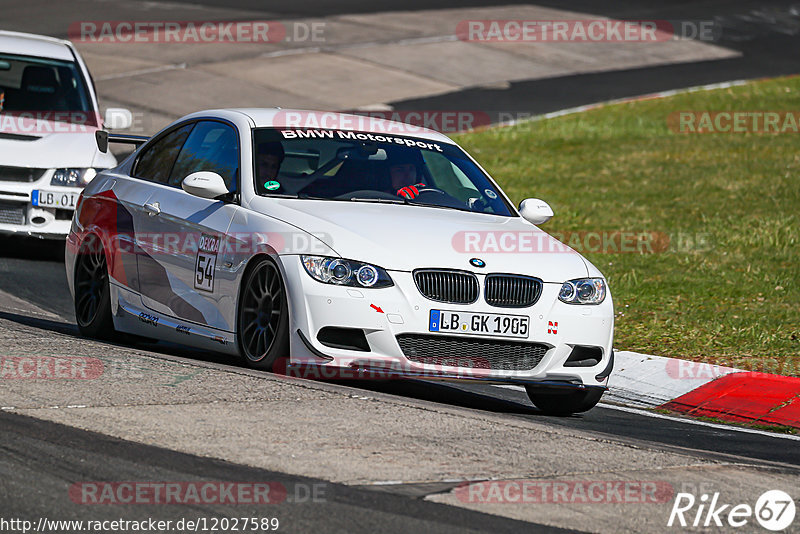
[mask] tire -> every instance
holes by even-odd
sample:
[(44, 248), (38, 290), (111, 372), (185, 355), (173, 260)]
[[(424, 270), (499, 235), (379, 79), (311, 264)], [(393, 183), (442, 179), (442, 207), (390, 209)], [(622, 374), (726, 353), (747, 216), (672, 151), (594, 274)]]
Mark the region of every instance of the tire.
[(600, 400), (605, 391), (600, 388), (592, 388), (584, 390), (569, 391), (568, 393), (544, 393), (539, 389), (534, 386), (526, 386), (526, 391), (533, 404), (540, 410), (546, 414), (551, 415), (558, 415), (562, 416), (577, 413), (585, 412), (593, 408)]
[(237, 344), (246, 364), (253, 368), (266, 371), (272, 371), (273, 365), (279, 357), (288, 357), (289, 341), (289, 328), (288, 305), (285, 287), (279, 270), (274, 261), (266, 257), (261, 257), (246, 273), (241, 290), (237, 315)]
[(111, 312), (109, 280), (106, 258), (103, 246), (99, 237), (91, 233), (83, 242), (80, 248), (75, 269), (75, 297), (74, 301), (77, 326), (81, 334), (87, 337), (110, 340), (116, 337)]

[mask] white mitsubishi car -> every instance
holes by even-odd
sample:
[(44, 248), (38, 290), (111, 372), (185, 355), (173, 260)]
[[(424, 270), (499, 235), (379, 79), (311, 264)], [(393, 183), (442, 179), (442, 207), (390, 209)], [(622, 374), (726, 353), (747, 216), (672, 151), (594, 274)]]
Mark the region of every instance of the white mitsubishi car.
[[(517, 209), (483, 168), (448, 137), (433, 131), (379, 119), (342, 114), (271, 109), (231, 109), (199, 112), (180, 119), (150, 139), (116, 168), (100, 172), (87, 186), (79, 200), (66, 246), (66, 269), (81, 333), (102, 338), (122, 332), (238, 355), (249, 365), (262, 370), (314, 368), (326, 370), (317, 376), (367, 377), (386, 376), (471, 380), (525, 385), (532, 402), (543, 411), (562, 414), (586, 411), (600, 401), (612, 369), (613, 304), (604, 276), (586, 259), (537, 228), (554, 214), (546, 202), (528, 198)], [(102, 151), (110, 141), (133, 141), (101, 131), (97, 136)]]
[[(66, 236), (80, 191), (95, 175), (97, 170), (115, 166), (117, 162), (111, 154), (104, 154), (97, 149), (94, 132), (103, 125), (99, 117), (96, 92), (86, 66), (73, 45), (68, 41), (30, 34), (0, 31), (0, 233), (62, 239)], [(128, 128), (131, 122), (130, 111), (110, 108), (106, 114), (106, 122), (114, 121), (117, 128)]]

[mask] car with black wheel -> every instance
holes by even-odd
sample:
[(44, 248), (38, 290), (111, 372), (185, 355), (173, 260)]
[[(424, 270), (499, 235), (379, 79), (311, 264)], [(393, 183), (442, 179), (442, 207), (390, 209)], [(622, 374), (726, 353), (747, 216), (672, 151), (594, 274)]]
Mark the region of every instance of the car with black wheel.
[(524, 386), (533, 403), (547, 413), (566, 414), (590, 410), (605, 392), (613, 364), (613, 305), (606, 279), (590, 262), (537, 227), (554, 215), (548, 203), (530, 198), (515, 206), (488, 173), (467, 153), (444, 134), (395, 122), (343, 114), (274, 109), (227, 109), (198, 112), (179, 119), (148, 140), (97, 133), (98, 147), (107, 151), (109, 141), (131, 142), (141, 145), (117, 167), (100, 172), (82, 191), (67, 240), (66, 267), (80, 332), (91, 337), (110, 337), (124, 333), (218, 351), (237, 357), (253, 368), (269, 371), (285, 365), (285, 372), (307, 366), (359, 375), (468, 380)]

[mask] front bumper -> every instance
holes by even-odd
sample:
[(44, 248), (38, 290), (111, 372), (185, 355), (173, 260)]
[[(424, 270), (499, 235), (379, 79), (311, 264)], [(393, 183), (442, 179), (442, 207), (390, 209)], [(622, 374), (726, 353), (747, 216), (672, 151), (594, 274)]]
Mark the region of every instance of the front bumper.
[[(421, 378), (478, 380), (503, 383), (535, 383), (545, 387), (551, 386), (606, 387), (609, 374), (604, 372), (611, 358), (613, 335), (613, 304), (610, 293), (599, 306), (565, 305), (556, 298), (561, 284), (545, 283), (540, 298), (533, 306), (525, 308), (502, 308), (490, 306), (483, 300), (484, 273), (477, 273), (481, 289), (478, 301), (467, 305), (435, 303), (421, 295), (410, 272), (389, 271), (395, 286), (382, 289), (361, 289), (324, 284), (312, 279), (305, 271), (298, 256), (281, 256), (289, 296), (291, 316), (291, 353), (290, 370), (301, 370), (316, 367), (318, 376), (347, 378), (404, 376)], [(459, 354), (467, 363), (449, 366), (450, 359), (431, 364), (411, 360), (404, 354), (397, 337), (405, 334), (430, 337), (434, 341), (455, 337), (460, 340), (490, 340), (494, 344), (526, 342), (541, 345), (546, 351), (536, 365), (529, 369), (516, 370), (469, 363), (473, 361), (486, 361), (479, 352)], [(431, 309), (459, 310), (480, 313), (527, 315), (530, 320), (530, 336), (525, 340), (498, 338), (482, 335), (450, 335), (429, 333), (429, 314)], [(369, 351), (350, 350), (323, 344), (317, 337), (324, 326), (362, 330), (369, 346)], [(596, 365), (581, 367), (564, 365), (576, 346), (598, 348), (602, 356)], [(320, 371), (320, 369), (336, 369), (340, 371)]]
[(48, 239), (63, 239), (69, 233), (72, 216), (74, 212), (74, 206), (54, 207), (41, 207), (32, 205), (32, 194), (34, 190), (44, 190), (61, 195), (68, 195), (77, 200), (74, 195), (80, 193), (81, 188), (60, 186), (51, 186), (50, 181), (53, 172), (52, 169), (45, 172), (41, 178), (34, 182), (22, 182), (0, 181), (0, 233), (11, 235), (36, 237)]

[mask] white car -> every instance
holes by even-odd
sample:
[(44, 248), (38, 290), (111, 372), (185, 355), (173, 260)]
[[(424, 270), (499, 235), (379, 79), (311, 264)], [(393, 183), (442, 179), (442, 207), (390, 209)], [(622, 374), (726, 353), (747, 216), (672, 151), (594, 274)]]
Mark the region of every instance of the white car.
[[(365, 377), (388, 376), (475, 380), (525, 385), (533, 404), (549, 413), (575, 413), (593, 408), (605, 390), (612, 367), (613, 303), (604, 277), (592, 264), (536, 227), (553, 216), (549, 205), (536, 199), (525, 200), (518, 211), (488, 174), (452, 140), (437, 132), (388, 121), (338, 114), (272, 109), (233, 109), (198, 112), (176, 121), (140, 147), (116, 168), (101, 172), (82, 192), (67, 241), (66, 268), (81, 333), (101, 337), (121, 332), (239, 355), (252, 367), (270, 371), (288, 357), (288, 373), (310, 367), (326, 370), (317, 376)], [(100, 132), (97, 144), (107, 150), (108, 133)]]
[[(91, 181), (98, 170), (115, 166), (118, 161), (110, 154), (104, 154), (97, 149), (94, 132), (103, 125), (99, 118), (96, 92), (84, 61), (70, 42), (38, 35), (0, 31), (0, 233), (61, 239), (66, 236), (81, 188)], [(114, 121), (117, 128), (129, 128), (132, 118), (129, 111), (111, 108), (106, 112), (106, 122)]]

